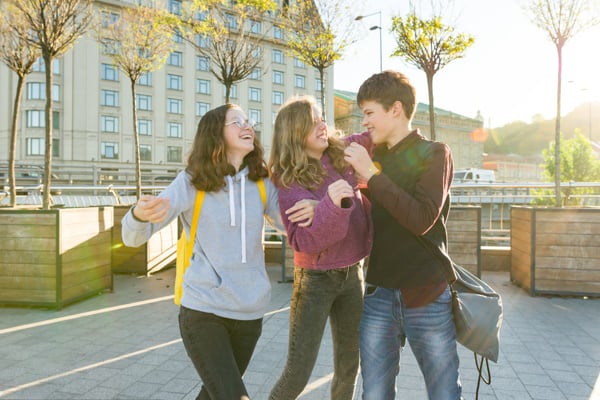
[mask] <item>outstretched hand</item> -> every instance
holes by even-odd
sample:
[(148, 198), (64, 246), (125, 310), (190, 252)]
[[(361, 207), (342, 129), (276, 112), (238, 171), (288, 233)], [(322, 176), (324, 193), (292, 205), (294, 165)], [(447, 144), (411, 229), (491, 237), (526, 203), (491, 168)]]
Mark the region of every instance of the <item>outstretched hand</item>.
[(138, 201), (132, 211), (135, 217), (141, 220), (154, 223), (160, 223), (166, 218), (170, 205), (169, 199), (148, 195), (143, 195)]
[(294, 204), (295, 205), (285, 211), (285, 213), (288, 217), (289, 221), (294, 223), (298, 223), (298, 226), (303, 227), (310, 226), (312, 223), (314, 217), (315, 211), (318, 201), (316, 200), (303, 199)]

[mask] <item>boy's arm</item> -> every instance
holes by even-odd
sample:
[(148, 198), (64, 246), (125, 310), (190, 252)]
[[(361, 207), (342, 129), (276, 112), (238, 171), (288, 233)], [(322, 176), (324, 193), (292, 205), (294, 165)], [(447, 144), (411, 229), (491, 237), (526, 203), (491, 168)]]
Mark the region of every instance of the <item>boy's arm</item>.
[(453, 174), (453, 165), (451, 152), (448, 146), (442, 143), (434, 143), (432, 152), (427, 157), (426, 169), (416, 183), (414, 195), (410, 194), (395, 184), (390, 178), (385, 175), (385, 171), (378, 175), (374, 175), (369, 179), (368, 184), (370, 195), (390, 213), (396, 221), (415, 235), (423, 235), (433, 226), (440, 215), (446, 200), (448, 198)]

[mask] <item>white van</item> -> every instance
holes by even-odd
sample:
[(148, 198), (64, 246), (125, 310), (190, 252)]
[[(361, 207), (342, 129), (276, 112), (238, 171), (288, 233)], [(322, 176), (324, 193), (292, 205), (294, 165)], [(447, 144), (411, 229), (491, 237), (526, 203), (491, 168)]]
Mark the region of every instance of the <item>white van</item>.
[(486, 184), (495, 183), (495, 171), (493, 170), (482, 169), (472, 168), (466, 169), (460, 169), (454, 171), (453, 184), (460, 184), (475, 183)]

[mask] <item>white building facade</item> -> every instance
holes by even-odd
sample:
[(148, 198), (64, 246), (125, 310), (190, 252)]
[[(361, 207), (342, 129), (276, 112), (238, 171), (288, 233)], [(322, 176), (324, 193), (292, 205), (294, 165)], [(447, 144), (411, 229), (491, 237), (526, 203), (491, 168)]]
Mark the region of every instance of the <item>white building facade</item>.
[[(131, 90), (129, 78), (114, 66), (109, 56), (104, 54), (93, 33), (89, 33), (78, 41), (74, 47), (54, 62), (53, 103), (54, 112), (53, 147), (53, 167), (60, 178), (60, 169), (97, 168), (105, 172), (112, 171), (116, 177), (120, 169), (132, 170), (135, 163)], [(148, 173), (171, 176), (184, 167), (187, 153), (191, 148), (199, 119), (209, 110), (225, 103), (224, 87), (208, 70), (209, 60), (197, 53), (191, 44), (178, 38), (165, 66), (141, 78), (136, 87), (142, 170)], [(273, 120), (280, 106), (292, 95), (313, 95), (319, 100), (323, 89), (326, 94), (327, 114), (333, 115), (333, 68), (327, 69), (324, 86), (319, 77), (318, 71), (287, 52), (283, 32), (274, 25), (275, 19), (267, 15), (258, 28), (267, 33), (267, 40), (262, 43), (263, 64), (246, 79), (233, 85), (230, 102), (238, 104), (245, 110), (249, 118), (259, 123), (256, 130), (268, 156), (271, 145)], [(43, 61), (39, 60), (31, 74), (26, 77), (20, 109), (16, 155), (17, 164), (44, 165), (44, 125), (45, 81)], [(17, 81), (16, 74), (0, 63), (0, 165), (7, 164), (11, 125)], [(93, 2), (98, 14), (111, 13), (117, 15), (122, 7), (131, 1), (101, 0)], [(167, 0), (170, 11), (180, 9), (182, 0)]]

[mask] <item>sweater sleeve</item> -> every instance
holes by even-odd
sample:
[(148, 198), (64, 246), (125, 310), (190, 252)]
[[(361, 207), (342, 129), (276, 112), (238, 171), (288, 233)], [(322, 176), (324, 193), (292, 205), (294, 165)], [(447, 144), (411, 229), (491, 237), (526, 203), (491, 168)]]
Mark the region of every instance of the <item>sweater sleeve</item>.
[(131, 247), (137, 247), (148, 241), (153, 234), (169, 224), (182, 212), (193, 207), (196, 193), (196, 189), (188, 183), (188, 179), (184, 170), (176, 178), (158, 197), (169, 199), (169, 209), (166, 218), (160, 223), (156, 223), (140, 222), (133, 217), (131, 209), (126, 213), (122, 220), (122, 238), (125, 245)]
[[(344, 239), (347, 233), (349, 225), (350, 215), (355, 206), (355, 201), (351, 202), (350, 208), (342, 208), (335, 205), (326, 192), (322, 198), (318, 198), (310, 191), (297, 185), (287, 188), (280, 188), (279, 193), (279, 199), (281, 214), (287, 233), (288, 238), (288, 242), (294, 250), (311, 254), (316, 254), (321, 252), (331, 246), (331, 245)], [(311, 225), (307, 227), (302, 227), (295, 223), (290, 222), (285, 214), (286, 210), (302, 199), (310, 199), (319, 201), (315, 209), (314, 217)]]
[(397, 222), (416, 235), (422, 235), (431, 229), (440, 215), (446, 200), (449, 195), (453, 172), (453, 164), (450, 148), (445, 144), (437, 142), (432, 147), (431, 153), (427, 155), (427, 162), (425, 170), (416, 183), (414, 195), (410, 194), (401, 188), (385, 175), (385, 171), (378, 175), (372, 177), (368, 182), (369, 194), (380, 203), (394, 218)]

